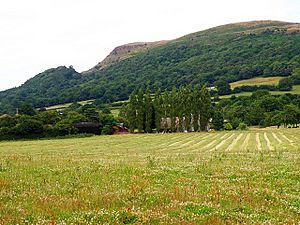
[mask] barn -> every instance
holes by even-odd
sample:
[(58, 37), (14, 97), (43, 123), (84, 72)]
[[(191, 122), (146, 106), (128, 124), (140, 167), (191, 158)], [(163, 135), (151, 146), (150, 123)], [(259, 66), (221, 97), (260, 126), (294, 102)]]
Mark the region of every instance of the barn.
[(91, 122), (82, 122), (74, 124), (72, 126), (77, 129), (79, 133), (83, 133), (92, 134), (100, 135), (101, 133), (101, 127), (99, 123)]

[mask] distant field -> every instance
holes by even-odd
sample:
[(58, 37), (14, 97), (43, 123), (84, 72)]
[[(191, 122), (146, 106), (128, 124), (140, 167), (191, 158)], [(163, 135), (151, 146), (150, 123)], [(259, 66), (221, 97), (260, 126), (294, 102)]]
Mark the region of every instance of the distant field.
[(230, 83), (231, 88), (233, 88), (243, 86), (251, 86), (258, 85), (256, 86), (265, 85), (277, 85), (281, 79), (285, 78), (283, 77), (277, 76), (279, 77), (258, 77), (250, 79), (237, 81), (237, 82)]
[[(271, 91), (269, 92), (273, 95), (282, 95), (290, 93), (291, 94), (296, 94), (300, 95), (300, 85), (295, 85), (294, 87), (293, 85), (293, 90), (291, 91)], [(235, 96), (251, 96), (252, 94), (252, 92), (241, 92), (241, 93), (226, 95), (220, 96), (221, 100), (223, 98), (229, 98), (234, 95)]]
[[(67, 104), (62, 104), (58, 105), (50, 106), (45, 109), (49, 110), (62, 110), (70, 106), (72, 103), (65, 103)], [(82, 105), (93, 103), (92, 102), (95, 100), (85, 100), (87, 101), (83, 101), (77, 102)]]
[(140, 135), (98, 136), (86, 138), (55, 140), (0, 142), (0, 224), (181, 224), (242, 224), (297, 224), (300, 220), (300, 129), (260, 129), (242, 132), (190, 133)]

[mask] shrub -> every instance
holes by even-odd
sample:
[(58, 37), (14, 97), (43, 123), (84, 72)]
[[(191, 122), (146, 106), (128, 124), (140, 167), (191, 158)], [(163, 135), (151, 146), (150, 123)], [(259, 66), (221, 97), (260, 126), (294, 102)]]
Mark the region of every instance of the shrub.
[(43, 124), (39, 121), (38, 120), (27, 117), (23, 117), (23, 119), (22, 117), (17, 125), (16, 124), (15, 131), (17, 135), (26, 135), (35, 134), (39, 134), (43, 133)]
[(239, 122), (238, 130), (247, 130), (248, 129), (247, 125), (243, 122), (241, 122), (240, 124)]
[(231, 124), (232, 123), (225, 123), (224, 125), (224, 129), (227, 130), (232, 130), (233, 128)]
[(105, 125), (102, 130), (101, 134), (106, 135), (112, 135), (114, 132), (114, 130), (111, 125)]
[(242, 122), (240, 118), (235, 117), (235, 119), (234, 117), (231, 121), (231, 124), (233, 129), (237, 129), (240, 123)]

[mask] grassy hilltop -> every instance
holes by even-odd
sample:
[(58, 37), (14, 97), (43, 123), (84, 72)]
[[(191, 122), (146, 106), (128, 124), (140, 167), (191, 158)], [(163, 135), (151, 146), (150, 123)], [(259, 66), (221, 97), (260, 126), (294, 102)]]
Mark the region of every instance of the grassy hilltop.
[(300, 136), (297, 129), (266, 129), (261, 130), (209, 133), (189, 133), (141, 135), (105, 136), (75, 139), (5, 142), (0, 142), (0, 224), (131, 224), (215, 224), (226, 223), (231, 224), (244, 223), (297, 224), (300, 220), (299, 178), (300, 164), (299, 151)]

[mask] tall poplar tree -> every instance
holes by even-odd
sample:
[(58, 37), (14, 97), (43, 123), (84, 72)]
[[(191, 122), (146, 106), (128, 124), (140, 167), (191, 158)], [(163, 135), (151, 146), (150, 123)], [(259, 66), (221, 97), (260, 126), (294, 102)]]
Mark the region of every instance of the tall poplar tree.
[(142, 132), (144, 129), (145, 112), (144, 99), (144, 95), (142, 89), (139, 89), (137, 96), (137, 115), (136, 119), (138, 132)]
[(144, 100), (145, 120), (145, 132), (150, 133), (152, 132), (151, 126), (152, 124), (152, 106), (152, 101), (149, 88), (147, 90), (144, 96)]
[(155, 94), (154, 101), (154, 108), (155, 114), (154, 112), (155, 118), (155, 125), (157, 132), (159, 132), (161, 128), (162, 109), (162, 98), (160, 89), (158, 89)]
[(206, 86), (203, 86), (200, 93), (202, 106), (200, 112), (200, 127), (202, 131), (208, 131), (208, 123), (210, 118), (211, 108), (211, 98)]
[(130, 132), (132, 132), (133, 133), (136, 128), (137, 112), (137, 101), (136, 96), (134, 92), (133, 91), (129, 97), (129, 103), (127, 107), (127, 118)]

